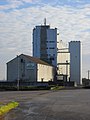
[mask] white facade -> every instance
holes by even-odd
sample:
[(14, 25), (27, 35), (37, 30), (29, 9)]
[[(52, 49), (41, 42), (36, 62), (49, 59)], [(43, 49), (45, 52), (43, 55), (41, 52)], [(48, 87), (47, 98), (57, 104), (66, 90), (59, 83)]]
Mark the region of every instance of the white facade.
[(33, 30), (33, 56), (36, 57), (37, 57), (47, 62), (53, 64), (51, 65), (57, 66), (57, 29), (55, 28), (56, 29), (51, 29), (50, 26), (46, 25), (42, 25), (44, 26), (36, 26)]
[[(70, 63), (69, 65), (70, 61), (70, 54), (68, 48), (65, 43), (64, 44), (62, 40), (58, 40), (57, 45), (58, 50), (57, 57), (57, 62), (58, 72), (57, 70), (59, 76), (60, 75), (66, 75), (69, 77), (67, 78), (69, 81), (70, 73)], [(68, 64), (65, 63), (68, 62)]]
[(70, 58), (70, 80), (73, 81), (74, 81), (78, 84), (82, 84), (82, 63), (81, 50), (81, 42), (79, 41), (71, 41), (69, 44)]
[(52, 66), (48, 66), (40, 64), (38, 64), (37, 69), (38, 67), (37, 76), (37, 81), (40, 82), (44, 82), (53, 81), (54, 79), (54, 75), (53, 71), (54, 73), (53, 68)]

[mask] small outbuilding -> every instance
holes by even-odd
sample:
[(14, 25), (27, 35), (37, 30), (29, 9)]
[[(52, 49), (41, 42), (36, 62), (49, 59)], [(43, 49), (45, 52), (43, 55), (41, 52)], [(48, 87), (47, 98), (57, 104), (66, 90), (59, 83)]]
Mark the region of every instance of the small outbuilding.
[(13, 59), (7, 63), (7, 81), (14, 81), (19, 80), (34, 82), (47, 82), (52, 80), (53, 82), (54, 78), (54, 66), (51, 65), (43, 61), (38, 58), (32, 57), (28, 55), (26, 55), (22, 54), (18, 56)]

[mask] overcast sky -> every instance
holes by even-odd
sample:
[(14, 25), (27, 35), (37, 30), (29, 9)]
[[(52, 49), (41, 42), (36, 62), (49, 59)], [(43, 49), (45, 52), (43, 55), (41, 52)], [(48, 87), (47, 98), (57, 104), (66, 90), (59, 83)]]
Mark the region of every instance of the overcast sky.
[(87, 77), (87, 72), (88, 68), (90, 71), (90, 0), (0, 0), (0, 79), (3, 80), (6, 78), (6, 63), (17, 55), (22, 53), (32, 55), (32, 32), (33, 28), (37, 25), (43, 24), (43, 19), (47, 17), (47, 23), (51, 25), (51, 27), (58, 28), (58, 29), (60, 33), (60, 39), (64, 41), (63, 42), (67, 43), (70, 41), (79, 41), (79, 39), (82, 43), (83, 51), (82, 50), (83, 62), (83, 77)]

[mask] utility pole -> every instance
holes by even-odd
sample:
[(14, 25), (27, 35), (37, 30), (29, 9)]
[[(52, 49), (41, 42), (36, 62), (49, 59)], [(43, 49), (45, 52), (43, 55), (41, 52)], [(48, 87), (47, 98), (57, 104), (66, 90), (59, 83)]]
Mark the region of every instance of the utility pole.
[(66, 82), (68, 78), (68, 60), (66, 60)]
[(89, 81), (89, 76), (90, 70), (88, 70), (88, 79)]
[(17, 65), (18, 71), (17, 84), (17, 89), (19, 92), (19, 81), (20, 83), (19, 79), (20, 75), (19, 77), (19, 56), (17, 54)]

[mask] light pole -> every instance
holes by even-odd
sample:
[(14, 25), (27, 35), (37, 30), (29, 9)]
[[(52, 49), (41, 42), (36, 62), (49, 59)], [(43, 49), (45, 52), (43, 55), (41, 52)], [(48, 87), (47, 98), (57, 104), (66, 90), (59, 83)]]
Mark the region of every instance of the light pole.
[(89, 81), (89, 76), (90, 70), (88, 70), (88, 79)]
[(17, 66), (18, 70), (17, 83), (17, 89), (19, 92), (19, 76), (20, 78), (19, 73), (19, 56), (17, 54)]
[(66, 60), (66, 82), (68, 78), (68, 60)]

